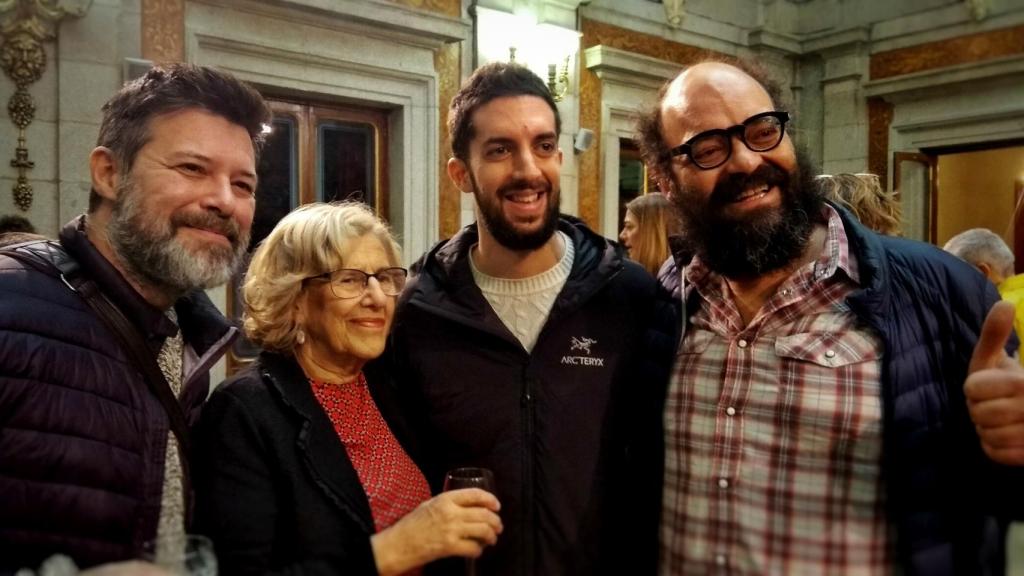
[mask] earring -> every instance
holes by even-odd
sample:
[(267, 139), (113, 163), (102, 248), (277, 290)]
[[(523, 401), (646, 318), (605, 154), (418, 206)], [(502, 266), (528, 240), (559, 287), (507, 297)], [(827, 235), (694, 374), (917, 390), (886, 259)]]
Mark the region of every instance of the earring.
[(301, 345), (305, 343), (306, 339), (306, 336), (303, 330), (301, 328), (297, 330), (296, 336), (296, 340), (297, 344)]

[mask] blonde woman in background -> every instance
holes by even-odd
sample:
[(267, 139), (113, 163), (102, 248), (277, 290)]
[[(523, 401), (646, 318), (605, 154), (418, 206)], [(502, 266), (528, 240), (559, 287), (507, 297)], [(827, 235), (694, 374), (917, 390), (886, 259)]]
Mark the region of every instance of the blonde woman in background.
[(849, 210), (866, 226), (882, 234), (893, 236), (901, 236), (901, 206), (894, 193), (883, 190), (878, 176), (874, 174), (862, 173), (855, 174), (842, 173), (834, 175), (822, 175), (817, 178), (824, 197)]
[(626, 205), (626, 213), (619, 239), (627, 250), (630, 258), (638, 263), (652, 275), (656, 275), (661, 266), (670, 254), (668, 237), (679, 234), (680, 226), (671, 203), (662, 193), (649, 193), (635, 198)]

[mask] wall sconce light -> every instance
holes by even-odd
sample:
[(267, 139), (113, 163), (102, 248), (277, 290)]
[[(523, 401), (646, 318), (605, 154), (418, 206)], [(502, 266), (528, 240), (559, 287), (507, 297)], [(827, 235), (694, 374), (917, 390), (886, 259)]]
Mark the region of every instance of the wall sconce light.
[(538, 23), (536, 16), (527, 13), (513, 14), (483, 7), (477, 7), (477, 22), (478, 56), (484, 62), (503, 60), (519, 63), (531, 69), (540, 77), (544, 79), (554, 100), (559, 103), (570, 93), (572, 76), (570, 72), (574, 56), (579, 49), (580, 32), (549, 23)]
[[(566, 56), (559, 71), (557, 64), (548, 64), (547, 87), (555, 102), (561, 102), (567, 92), (570, 85), (569, 72), (569, 66), (570, 56)], [(509, 54), (509, 62), (515, 64), (517, 49), (514, 45), (508, 48)]]
[(569, 66), (570, 56), (565, 56), (560, 72), (557, 69), (556, 64), (548, 64), (548, 79), (547, 86), (553, 98), (556, 102), (561, 102), (569, 88)]

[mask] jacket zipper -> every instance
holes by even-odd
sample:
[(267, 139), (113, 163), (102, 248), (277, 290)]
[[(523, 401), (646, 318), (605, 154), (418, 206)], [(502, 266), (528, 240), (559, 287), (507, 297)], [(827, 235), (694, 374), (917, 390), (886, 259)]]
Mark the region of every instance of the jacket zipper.
[(534, 392), (535, 378), (524, 373), (523, 384), (523, 394), (521, 398), (524, 442), (523, 477), (523, 495), (524, 511), (523, 524), (524, 528), (523, 549), (523, 561), (520, 565), (528, 570), (527, 574), (535, 573), (534, 560), (535, 552), (536, 528), (534, 524), (535, 509), (533, 496), (534, 432)]

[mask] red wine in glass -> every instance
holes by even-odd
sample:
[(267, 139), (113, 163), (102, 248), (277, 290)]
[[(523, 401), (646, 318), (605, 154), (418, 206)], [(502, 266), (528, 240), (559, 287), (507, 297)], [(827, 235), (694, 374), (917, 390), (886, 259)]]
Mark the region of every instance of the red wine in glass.
[[(461, 467), (450, 470), (446, 475), (443, 488), (444, 491), (468, 488), (478, 488), (489, 492), (493, 494), (495, 489), (494, 476), (489, 469), (477, 467)], [(466, 569), (465, 576), (476, 576), (476, 562), (474, 558), (466, 558), (465, 563)]]

